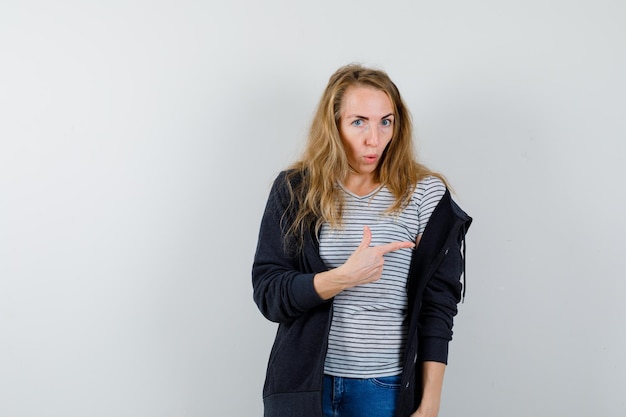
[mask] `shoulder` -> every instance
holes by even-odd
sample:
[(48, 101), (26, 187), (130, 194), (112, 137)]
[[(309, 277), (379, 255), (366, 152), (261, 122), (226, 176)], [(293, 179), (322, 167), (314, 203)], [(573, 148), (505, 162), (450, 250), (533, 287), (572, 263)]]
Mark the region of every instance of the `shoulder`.
[(444, 188), (444, 193), (437, 202), (431, 217), (431, 222), (437, 224), (441, 227), (445, 228), (450, 227), (455, 224), (462, 224), (465, 232), (472, 222), (472, 218), (454, 201), (450, 192), (447, 188)]
[(441, 192), (445, 192), (446, 187), (443, 181), (439, 178), (433, 175), (429, 175), (421, 179), (416, 185), (416, 191), (421, 191), (422, 193)]
[(292, 169), (281, 171), (274, 180), (270, 194), (273, 198), (277, 198), (281, 200), (288, 199), (292, 191), (301, 184), (305, 176), (304, 172), (297, 170)]
[(274, 186), (290, 187), (296, 187), (302, 183), (307, 177), (307, 173), (306, 170), (294, 169), (288, 169), (280, 172), (277, 176), (274, 182)]
[(425, 205), (430, 206), (437, 205), (442, 198), (446, 193), (447, 189), (444, 183), (440, 178), (433, 176), (427, 176), (418, 182), (413, 193), (413, 201), (419, 206)]

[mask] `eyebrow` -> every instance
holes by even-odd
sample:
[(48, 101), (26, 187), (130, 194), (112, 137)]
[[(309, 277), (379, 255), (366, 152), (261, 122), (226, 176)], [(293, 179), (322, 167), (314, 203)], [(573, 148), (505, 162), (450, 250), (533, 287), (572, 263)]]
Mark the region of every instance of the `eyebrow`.
[[(351, 115), (347, 117), (350, 118), (355, 118), (360, 119), (369, 120), (369, 118), (364, 116), (355, 115)], [(390, 113), (386, 115), (380, 118), (382, 119), (380, 120), (389, 118), (391, 116), (395, 117), (396, 116), (392, 113)]]

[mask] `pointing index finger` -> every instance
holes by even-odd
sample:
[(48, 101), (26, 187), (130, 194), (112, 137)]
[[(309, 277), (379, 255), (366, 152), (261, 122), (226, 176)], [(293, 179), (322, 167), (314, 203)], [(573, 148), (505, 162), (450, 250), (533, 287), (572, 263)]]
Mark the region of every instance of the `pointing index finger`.
[(382, 252), (384, 254), (401, 249), (406, 248), (413, 248), (415, 247), (415, 243), (410, 241), (399, 241), (395, 242), (391, 242), (387, 244), (378, 247)]

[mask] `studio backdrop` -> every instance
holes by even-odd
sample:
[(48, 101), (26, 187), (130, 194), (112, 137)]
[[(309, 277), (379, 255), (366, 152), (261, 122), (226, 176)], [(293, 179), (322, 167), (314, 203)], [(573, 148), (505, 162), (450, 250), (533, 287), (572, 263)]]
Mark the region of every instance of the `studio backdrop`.
[(315, 106), (331, 73), (344, 64), (358, 62), (386, 70), (397, 84), (413, 115), (419, 156), (424, 163), (447, 176), (462, 207), (475, 218), (467, 239), (467, 293), (456, 320), (440, 416), (588, 416), (621, 417), (626, 415), (624, 279), (626, 107), (626, 3), (608, 0), (346, 1), (72, 1), (2, 0), (0, 7), (0, 416), (13, 417), (261, 416), (264, 373), (276, 326), (263, 318), (252, 301), (250, 273), (261, 215), (273, 178), (300, 155)]

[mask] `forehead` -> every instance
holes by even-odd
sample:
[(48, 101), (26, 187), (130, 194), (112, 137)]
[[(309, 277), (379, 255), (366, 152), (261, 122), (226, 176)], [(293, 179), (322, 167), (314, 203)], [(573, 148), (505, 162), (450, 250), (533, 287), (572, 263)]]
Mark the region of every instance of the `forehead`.
[(353, 113), (363, 116), (372, 115), (383, 116), (393, 112), (393, 105), (387, 93), (382, 90), (373, 87), (360, 85), (355, 85), (347, 88), (342, 98), (341, 105), (341, 111), (342, 115), (349, 115)]

